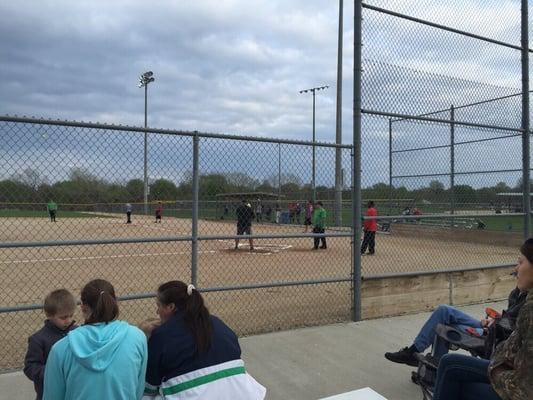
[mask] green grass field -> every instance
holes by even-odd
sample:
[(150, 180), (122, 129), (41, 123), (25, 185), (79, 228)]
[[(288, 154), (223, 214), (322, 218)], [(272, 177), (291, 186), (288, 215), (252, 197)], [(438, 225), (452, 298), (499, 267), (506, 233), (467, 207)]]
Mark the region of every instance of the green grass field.
[[(524, 221), (522, 216), (507, 216), (503, 214), (491, 216), (485, 216), (478, 218), (486, 224), (485, 229), (492, 231), (508, 231), (519, 232), (523, 230)], [(42, 210), (0, 209), (0, 218), (49, 218), (48, 213)], [(92, 212), (76, 211), (58, 210), (57, 219), (66, 218), (117, 218), (117, 213), (111, 214), (104, 212)], [(220, 220), (222, 215), (221, 210), (212, 208), (199, 209), (199, 216), (201, 219)], [(165, 209), (164, 214), (165, 217), (183, 218), (188, 219), (192, 218), (192, 210), (176, 209)], [(342, 210), (342, 226), (347, 227), (351, 226), (351, 220), (352, 210), (346, 208)], [(332, 210), (328, 210), (328, 226), (334, 226), (334, 215)], [(235, 217), (234, 212), (230, 211), (224, 219), (230, 221), (235, 221)], [(274, 218), (275, 212), (270, 217), (271, 222), (274, 222)], [(300, 223), (303, 223), (303, 213), (300, 219)], [(268, 219), (263, 214), (263, 222)], [(138, 211), (133, 214), (143, 214)], [(460, 216), (455, 217), (460, 220)]]
[[(48, 212), (44, 211), (30, 210), (8, 209), (0, 209), (0, 218), (49, 218)], [(56, 218), (58, 219), (63, 218), (97, 218), (95, 217), (104, 218), (114, 218), (115, 216), (104, 214), (106, 213), (92, 213), (73, 211), (58, 211)]]

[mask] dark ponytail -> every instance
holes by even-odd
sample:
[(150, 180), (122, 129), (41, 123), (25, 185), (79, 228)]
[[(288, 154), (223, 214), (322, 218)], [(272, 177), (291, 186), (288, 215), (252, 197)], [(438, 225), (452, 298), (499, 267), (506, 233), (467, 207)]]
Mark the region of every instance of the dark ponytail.
[(532, 265), (533, 263), (533, 238), (529, 238), (524, 242), (520, 248), (520, 251)]
[(92, 324), (102, 322), (110, 322), (116, 319), (119, 315), (119, 311), (114, 289), (111, 283), (102, 279), (95, 279), (85, 285), (81, 292), (81, 300), (82, 304), (88, 306), (91, 312), (89, 316), (85, 319), (85, 324)]
[(198, 353), (203, 353), (207, 351), (211, 345), (212, 335), (212, 326), (209, 312), (199, 291), (198, 291), (191, 286), (190, 289), (184, 282), (178, 281), (170, 281), (161, 285), (158, 289), (158, 300), (163, 304), (168, 305), (173, 303), (178, 311), (182, 312), (185, 324), (192, 334), (195, 340), (197, 347)]

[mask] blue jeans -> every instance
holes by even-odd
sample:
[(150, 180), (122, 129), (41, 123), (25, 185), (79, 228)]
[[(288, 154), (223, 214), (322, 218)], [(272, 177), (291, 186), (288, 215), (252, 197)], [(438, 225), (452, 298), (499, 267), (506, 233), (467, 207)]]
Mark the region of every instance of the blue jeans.
[(466, 331), (466, 328), (471, 327), (478, 329), (479, 333), (483, 332), (480, 321), (453, 307), (446, 305), (441, 305), (436, 308), (430, 317), (426, 322), (415, 339), (414, 344), (418, 352), (424, 352), (430, 345), (434, 345), (434, 354), (438, 359), (448, 352), (449, 348), (448, 343), (436, 335), (435, 329), (438, 323), (452, 326), (462, 331)]
[(501, 400), (490, 384), (488, 372), (489, 361), (482, 359), (460, 354), (449, 354), (444, 356), (440, 361), (438, 369), (433, 400)]

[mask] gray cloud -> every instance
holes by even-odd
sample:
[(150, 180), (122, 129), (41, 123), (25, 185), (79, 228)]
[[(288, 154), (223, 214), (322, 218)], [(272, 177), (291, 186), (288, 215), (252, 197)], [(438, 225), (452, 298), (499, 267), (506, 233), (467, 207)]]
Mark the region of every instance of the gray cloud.
[[(139, 1), (45, 1), (31, 0), (22, 5), (12, 2), (0, 2), (0, 75), (0, 113), (33, 115), (43, 117), (139, 125), (143, 123), (144, 96), (136, 85), (139, 73), (149, 69), (154, 71), (157, 80), (149, 87), (149, 124), (155, 127), (305, 139), (311, 139), (311, 96), (298, 94), (298, 90), (317, 85), (329, 84), (331, 89), (317, 94), (317, 140), (333, 141), (335, 134), (335, 93), (338, 7), (336, 1), (210, 0), (149, 3)], [(398, 109), (415, 113), (431, 111), (472, 98), (472, 85), (448, 79), (436, 79), (432, 74), (484, 82), (474, 94), (475, 100), (513, 92), (520, 84), (518, 59), (507, 50), (460, 38), (365, 11), (365, 58), (417, 70), (427, 78), (413, 83), (413, 73), (392, 75), (387, 68), (369, 68), (364, 74), (368, 100), (384, 107), (396, 104)], [(442, 2), (401, 0), (393, 3), (398, 10), (456, 26), (461, 19), (470, 31), (504, 40), (514, 40), (519, 21), (507, 20), (501, 16), (517, 16), (517, 1), (456, 0), (457, 12), (450, 6), (444, 9)], [(367, 124), (364, 132), (363, 163), (369, 174), (364, 179), (368, 183), (386, 179), (388, 165), (386, 120)], [(352, 134), (353, 3), (345, 1), (343, 141), (350, 142)], [(375, 4), (386, 6), (391, 2), (372, 0)]]

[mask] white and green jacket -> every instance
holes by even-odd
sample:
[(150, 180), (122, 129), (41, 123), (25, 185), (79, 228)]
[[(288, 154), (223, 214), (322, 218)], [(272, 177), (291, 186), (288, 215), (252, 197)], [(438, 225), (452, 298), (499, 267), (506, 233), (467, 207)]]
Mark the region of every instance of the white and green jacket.
[(159, 387), (151, 385), (147, 383), (143, 400), (157, 400), (161, 399), (170, 400), (201, 400), (211, 399), (224, 400), (263, 400), (267, 390), (261, 385), (250, 375), (246, 372), (243, 361), (239, 359), (204, 368), (181, 375), (164, 381)]
[(185, 325), (183, 318), (178, 312), (169, 320), (153, 331), (148, 343), (148, 363), (145, 388), (143, 400), (153, 400), (158, 399), (173, 400), (178, 399), (197, 400), (263, 400), (267, 390), (246, 372), (244, 363), (240, 357), (241, 352), (237, 337), (234, 332), (216, 317), (211, 316), (213, 335), (210, 347), (204, 354), (198, 354), (194, 338)]

